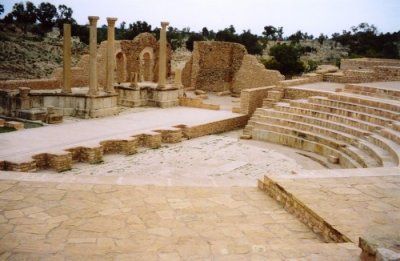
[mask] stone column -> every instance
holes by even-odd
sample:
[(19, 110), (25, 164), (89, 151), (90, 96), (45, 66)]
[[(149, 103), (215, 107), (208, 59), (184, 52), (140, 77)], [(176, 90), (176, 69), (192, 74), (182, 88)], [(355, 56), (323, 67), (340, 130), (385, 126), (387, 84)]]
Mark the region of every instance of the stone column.
[(169, 22), (161, 22), (161, 26), (159, 48), (159, 68), (158, 83), (158, 87), (161, 88), (165, 88), (166, 84), (166, 74), (167, 60), (166, 53), (167, 45), (166, 28), (169, 24)]
[(30, 88), (26, 87), (19, 87), (20, 108), (23, 110), (27, 110), (31, 109), (30, 96), (29, 98)]
[(113, 85), (114, 81), (115, 59), (114, 55), (115, 51), (114, 49), (115, 31), (115, 23), (117, 20), (117, 18), (108, 17), (107, 20), (108, 24), (107, 45), (107, 53), (106, 74), (106, 91), (111, 94), (115, 93), (115, 91)]
[(71, 41), (71, 24), (64, 24), (63, 27), (63, 81), (62, 92), (65, 93), (71, 93)]
[(89, 50), (89, 90), (88, 94), (91, 95), (97, 95), (98, 92), (97, 87), (98, 89), (97, 68), (97, 22), (99, 18), (98, 16), (90, 16), (88, 17), (90, 24), (90, 29)]

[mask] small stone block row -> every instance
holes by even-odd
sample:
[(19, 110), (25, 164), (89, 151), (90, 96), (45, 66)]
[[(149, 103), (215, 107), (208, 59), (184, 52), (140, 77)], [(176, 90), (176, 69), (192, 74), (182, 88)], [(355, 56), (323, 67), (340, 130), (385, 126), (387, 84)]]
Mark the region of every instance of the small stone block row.
[[(16, 130), (19, 130), (24, 129), (24, 124), (22, 122), (12, 121), (6, 121), (4, 125), (6, 127), (12, 128)], [(0, 125), (1, 127), (1, 123), (0, 121)]]
[(161, 133), (161, 139), (163, 143), (176, 143), (181, 142), (183, 134), (182, 131), (182, 129), (177, 128), (174, 128), (170, 129), (156, 130), (155, 132)]
[(34, 155), (31, 160), (16, 162), (0, 161), (0, 170), (26, 172), (33, 172), (38, 170), (51, 168), (59, 172), (71, 170), (73, 162), (86, 162), (92, 164), (101, 163), (103, 160), (103, 154), (112, 153), (121, 153), (128, 155), (136, 153), (138, 147), (145, 147), (153, 149), (160, 148), (162, 143), (175, 143), (179, 142), (184, 138), (196, 137), (231, 130), (246, 125), (247, 116), (242, 116), (207, 124), (189, 127), (185, 125), (179, 125), (169, 128), (162, 129), (154, 131), (150, 131), (132, 136), (127, 138), (118, 138), (102, 141), (98, 144), (84, 145), (67, 149), (59, 152), (45, 152)]

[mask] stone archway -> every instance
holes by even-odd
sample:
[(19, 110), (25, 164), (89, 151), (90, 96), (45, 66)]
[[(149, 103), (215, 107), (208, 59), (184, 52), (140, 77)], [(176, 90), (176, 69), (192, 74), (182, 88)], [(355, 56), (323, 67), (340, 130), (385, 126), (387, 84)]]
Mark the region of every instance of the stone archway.
[(154, 59), (154, 55), (153, 48), (149, 47), (145, 47), (140, 54), (140, 72), (143, 77), (143, 80), (146, 81), (153, 81), (154, 75), (153, 77)]
[(127, 63), (125, 54), (121, 51), (120, 51), (116, 53), (116, 81), (119, 83), (126, 82), (126, 65)]

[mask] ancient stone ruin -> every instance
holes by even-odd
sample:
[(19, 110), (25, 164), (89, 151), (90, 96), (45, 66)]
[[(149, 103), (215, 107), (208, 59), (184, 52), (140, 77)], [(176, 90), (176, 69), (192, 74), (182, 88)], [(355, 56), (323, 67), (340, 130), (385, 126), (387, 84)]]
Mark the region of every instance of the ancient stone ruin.
[(182, 77), (184, 86), (206, 91), (220, 92), (227, 91), (240, 94), (240, 90), (276, 84), (285, 78), (278, 71), (268, 70), (253, 56), (248, 54), (244, 46), (236, 43), (220, 42), (209, 42), (195, 42), (192, 56), (183, 69)]
[(183, 68), (171, 69), (172, 50), (167, 42), (167, 22), (162, 22), (159, 42), (152, 34), (144, 33), (131, 40), (114, 41), (116, 18), (108, 17), (108, 39), (97, 47), (97, 16), (89, 16), (90, 28), (89, 55), (84, 55), (76, 67), (71, 67), (71, 26), (64, 25), (64, 64), (50, 79), (0, 81), (0, 259), (21, 260), (66, 259), (71, 260), (360, 260), (400, 260), (400, 61), (379, 59), (343, 59), (341, 69), (331, 65), (322, 66), (316, 71), (286, 81), (278, 71), (267, 70), (239, 44), (222, 42), (195, 42), (192, 56)]

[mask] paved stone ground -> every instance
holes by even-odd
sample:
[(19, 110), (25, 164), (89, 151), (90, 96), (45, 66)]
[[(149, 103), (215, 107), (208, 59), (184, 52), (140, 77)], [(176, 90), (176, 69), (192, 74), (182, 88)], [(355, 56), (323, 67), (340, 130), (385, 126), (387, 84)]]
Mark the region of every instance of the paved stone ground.
[[(357, 170), (343, 170), (334, 172), (334, 178), (329, 174), (333, 171), (326, 170), (318, 171), (308, 171), (293, 178), (285, 177), (281, 177), (275, 180), (285, 189), (299, 199), (337, 229), (348, 237), (354, 242), (358, 242), (359, 236), (399, 252), (400, 248), (399, 244), (400, 240), (400, 168), (379, 168), (365, 170), (361, 169)], [(315, 173), (317, 177), (312, 177)]]
[(13, 172), (3, 172), (3, 176), (17, 180), (56, 181), (61, 179), (65, 182), (92, 183), (108, 184), (110, 183), (138, 185), (185, 186), (255, 186), (255, 181), (267, 174), (274, 175), (294, 175), (304, 169), (320, 169), (325, 168), (311, 159), (302, 156), (283, 146), (275, 146), (272, 150), (269, 143), (250, 140), (239, 140), (240, 130), (217, 135), (210, 135), (173, 144), (165, 144), (162, 148), (154, 150), (146, 149), (136, 154), (128, 156), (120, 155), (108, 155), (104, 157), (104, 163), (93, 165), (85, 163), (74, 164), (72, 170), (60, 173), (50, 170), (41, 171), (32, 175), (20, 174)]
[(214, 111), (201, 109), (182, 107), (175, 107), (173, 108), (146, 110), (139, 113), (126, 113), (117, 116), (98, 119), (93, 119), (48, 126), (39, 128), (27, 129), (15, 132), (4, 133), (0, 135), (0, 158), (3, 159), (27, 158), (33, 155), (44, 151), (59, 150), (64, 149), (88, 142), (97, 142), (105, 139), (123, 135), (129, 136), (151, 130), (179, 125), (179, 124), (194, 125), (231, 118), (240, 115), (227, 111)]
[(23, 182), (0, 180), (0, 252), (3, 258), (14, 260), (44, 260), (48, 259), (97, 260), (212, 260), (246, 260), (253, 259), (318, 258), (322, 260), (337, 259), (348, 260), (360, 252), (354, 244), (324, 244), (304, 225), (285, 211), (270, 198), (256, 188), (203, 188), (181, 187), (131, 186), (51, 183), (39, 182)]

